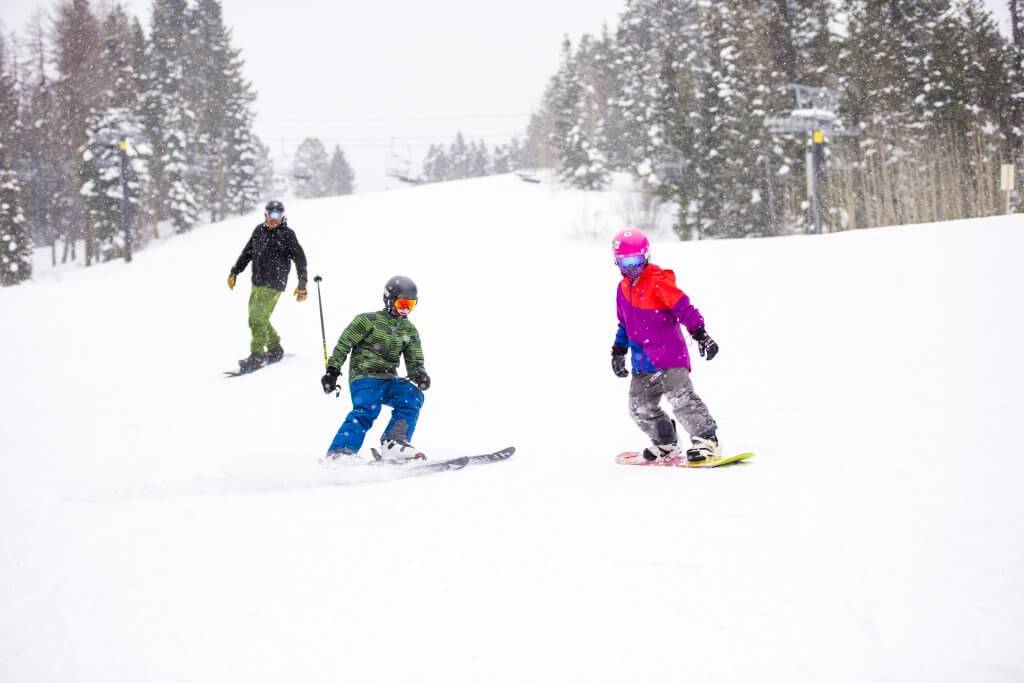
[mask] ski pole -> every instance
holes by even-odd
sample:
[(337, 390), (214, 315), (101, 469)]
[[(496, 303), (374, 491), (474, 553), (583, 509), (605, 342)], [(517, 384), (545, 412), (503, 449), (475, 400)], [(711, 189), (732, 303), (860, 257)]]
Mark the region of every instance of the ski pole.
[(322, 338), (323, 355), (325, 366), (328, 364), (328, 360), (325, 329), (320, 283), (323, 278), (319, 275), (315, 275), (314, 280), (317, 286), (318, 303), (320, 318)]

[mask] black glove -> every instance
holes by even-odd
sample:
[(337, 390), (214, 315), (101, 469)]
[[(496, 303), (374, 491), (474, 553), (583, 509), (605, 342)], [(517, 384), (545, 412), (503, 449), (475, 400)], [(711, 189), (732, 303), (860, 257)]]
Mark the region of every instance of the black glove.
[(700, 355), (710, 361), (716, 356), (719, 350), (718, 344), (709, 336), (704, 327), (700, 327), (692, 333), (692, 337), (697, 341)]
[(426, 391), (430, 387), (431, 381), (424, 368), (420, 367), (409, 373), (408, 379), (422, 391)]
[(627, 377), (629, 374), (626, 364), (625, 358), (628, 349), (624, 347), (612, 346), (612, 352), (611, 363), (614, 374), (618, 377)]
[(340, 375), (340, 369), (333, 366), (327, 365), (326, 372), (321, 379), (321, 383), (325, 394), (329, 394), (337, 390), (337, 382)]

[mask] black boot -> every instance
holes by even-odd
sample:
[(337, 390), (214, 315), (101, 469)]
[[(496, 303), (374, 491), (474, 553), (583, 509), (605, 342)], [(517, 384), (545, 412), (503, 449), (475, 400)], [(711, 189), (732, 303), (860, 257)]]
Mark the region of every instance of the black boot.
[(284, 351), (282, 347), (279, 343), (268, 347), (266, 353), (266, 363), (272, 363), (280, 361), (283, 357)]
[(261, 353), (252, 353), (246, 358), (237, 362), (242, 372), (248, 372), (256, 370), (263, 366), (266, 362), (265, 354)]
[(669, 459), (679, 455), (680, 451), (675, 444), (655, 444), (644, 449), (642, 453), (643, 458), (648, 461), (654, 461), (660, 459)]

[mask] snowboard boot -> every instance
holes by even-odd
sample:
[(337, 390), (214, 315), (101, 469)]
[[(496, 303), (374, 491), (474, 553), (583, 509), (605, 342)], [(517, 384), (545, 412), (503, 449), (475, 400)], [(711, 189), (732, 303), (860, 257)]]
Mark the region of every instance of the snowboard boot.
[(680, 451), (676, 444), (655, 444), (644, 449), (642, 453), (644, 460), (649, 461), (655, 461), (661, 459), (670, 459), (679, 455)]
[(266, 353), (266, 363), (268, 364), (280, 361), (284, 355), (284, 351), (281, 345), (279, 343), (268, 347)]
[(248, 372), (261, 368), (266, 362), (266, 356), (262, 353), (252, 353), (246, 358), (238, 361), (238, 364), (242, 372)]
[(707, 460), (721, 457), (721, 451), (719, 450), (717, 437), (714, 433), (706, 437), (691, 437), (692, 447), (686, 451), (687, 461), (692, 463), (703, 462)]
[(425, 460), (426, 456), (409, 443), (395, 439), (388, 439), (386, 438), (381, 440), (381, 448), (380, 452), (374, 451), (374, 457), (382, 461), (394, 464), (400, 464), (415, 460)]

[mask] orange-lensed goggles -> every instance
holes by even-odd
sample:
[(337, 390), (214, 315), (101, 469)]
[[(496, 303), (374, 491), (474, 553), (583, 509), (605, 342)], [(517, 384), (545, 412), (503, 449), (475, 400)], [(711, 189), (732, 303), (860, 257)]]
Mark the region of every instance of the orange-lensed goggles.
[(416, 307), (417, 301), (416, 299), (406, 298), (397, 298), (394, 303), (394, 309), (402, 311), (411, 312)]

